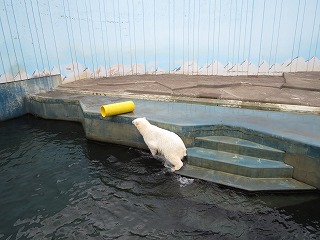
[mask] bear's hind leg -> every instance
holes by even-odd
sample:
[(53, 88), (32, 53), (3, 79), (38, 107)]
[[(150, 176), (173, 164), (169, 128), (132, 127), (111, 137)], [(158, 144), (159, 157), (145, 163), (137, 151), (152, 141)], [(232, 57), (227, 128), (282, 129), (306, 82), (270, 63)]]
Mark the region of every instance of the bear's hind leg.
[(157, 151), (158, 153), (157, 149), (149, 148), (151, 153), (153, 156), (157, 155)]
[(154, 142), (149, 142), (145, 141), (150, 151), (153, 156), (157, 155), (158, 151), (157, 146)]

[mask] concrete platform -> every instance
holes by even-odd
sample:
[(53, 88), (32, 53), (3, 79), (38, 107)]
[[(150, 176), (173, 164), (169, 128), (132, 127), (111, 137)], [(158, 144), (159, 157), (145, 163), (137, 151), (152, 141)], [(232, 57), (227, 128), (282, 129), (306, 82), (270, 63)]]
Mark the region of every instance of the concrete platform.
[(220, 171), (222, 172), (235, 174), (248, 177), (257, 178), (292, 178), (293, 167), (286, 164), (280, 161), (274, 161), (266, 159), (257, 158), (249, 156), (243, 155), (238, 155), (227, 152), (208, 149), (201, 148), (198, 147), (188, 148), (188, 163), (194, 166)]
[(184, 176), (196, 178), (215, 183), (227, 186), (252, 192), (260, 191), (291, 191), (289, 190), (296, 191), (307, 190), (311, 191), (316, 190), (311, 186), (303, 183), (294, 179), (290, 178), (276, 179), (278, 178), (251, 178), (228, 173), (226, 173), (209, 169), (193, 166), (187, 166), (178, 172), (178, 173)]
[[(268, 158), (264, 163), (279, 169), (290, 164), (290, 173), (285, 173), (279, 178), (263, 166), (261, 174), (237, 172), (233, 174), (210, 169), (201, 168), (186, 164), (179, 174), (207, 180), (226, 185), (254, 191), (275, 190), (308, 190), (316, 188), (320, 189), (320, 175), (317, 170), (320, 166), (320, 92), (317, 86), (319, 78), (319, 73), (312, 73), (305, 78), (303, 74), (291, 75), (284, 75), (284, 77), (228, 77), (206, 76), (159, 75), (117, 77), (98, 79), (89, 79), (61, 85), (53, 91), (42, 93), (38, 91), (33, 94), (27, 94), (22, 103), (23, 113), (30, 113), (44, 118), (82, 122), (87, 139), (114, 143), (141, 148), (147, 148), (141, 136), (131, 121), (138, 117), (147, 117), (153, 124), (177, 133), (183, 140), (188, 148), (195, 147), (200, 137), (219, 136), (231, 139), (240, 139), (227, 146), (223, 151), (242, 149), (246, 148), (242, 154), (256, 156), (259, 146), (263, 145)], [(100, 105), (124, 101), (129, 99), (133, 100), (136, 107), (134, 112), (106, 118), (100, 116)], [(282, 154), (275, 159), (269, 154), (277, 150)], [(251, 156), (252, 166), (258, 166), (259, 160)], [(264, 169), (269, 172), (264, 176)], [(236, 162), (235, 169), (239, 167)], [(270, 176), (274, 178), (265, 178)]]
[[(100, 105), (124, 101), (129, 99), (118, 96), (104, 96), (87, 94), (73, 93), (66, 91), (57, 90), (55, 91), (33, 95), (28, 98), (28, 111), (43, 118), (77, 121), (83, 124), (85, 132), (87, 138), (99, 141), (110, 142), (140, 148), (147, 148), (141, 136), (131, 121), (138, 117), (147, 117), (153, 124), (177, 133), (183, 140), (187, 147), (194, 147), (196, 137), (217, 135), (243, 139), (284, 151), (286, 155), (285, 162), (294, 168), (292, 175), (295, 179), (308, 184), (304, 189), (310, 190), (313, 186), (320, 189), (320, 177), (316, 169), (320, 168), (320, 115), (315, 114), (268, 111), (205, 105), (201, 104), (166, 101), (146, 100), (138, 99), (131, 97), (135, 104), (135, 112), (104, 118), (100, 115)], [(262, 184), (259, 179), (255, 184), (261, 183), (260, 190), (264, 192), (266, 183)], [(185, 165), (187, 169), (193, 169), (192, 166)], [(293, 184), (287, 190), (294, 190)], [(286, 190), (283, 186), (275, 189)], [(237, 175), (235, 179), (246, 176)], [(290, 178), (284, 178), (280, 181), (286, 181)], [(295, 168), (296, 164), (304, 167)], [(297, 189), (302, 189), (302, 182)], [(259, 190), (257, 184), (254, 189)], [(243, 185), (242, 190), (247, 188)], [(241, 184), (237, 184), (239, 188)]]
[(315, 107), (320, 107), (320, 72), (304, 72), (302, 73), (285, 73), (284, 76), (237, 76), (229, 77), (219, 76), (185, 75), (174, 74), (166, 75), (136, 75), (121, 77), (113, 77), (97, 79), (91, 79), (81, 80), (62, 85), (58, 88), (65, 91), (102, 94), (113, 95), (144, 95), (153, 98), (157, 96), (197, 98), (202, 99), (230, 100), (254, 103), (286, 104), (293, 105)]

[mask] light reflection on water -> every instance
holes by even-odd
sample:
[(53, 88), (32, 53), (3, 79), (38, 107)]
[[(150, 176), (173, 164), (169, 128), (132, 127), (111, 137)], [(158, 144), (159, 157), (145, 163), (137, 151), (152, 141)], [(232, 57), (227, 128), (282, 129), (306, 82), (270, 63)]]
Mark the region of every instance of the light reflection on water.
[(135, 239), (143, 237), (149, 239), (165, 238), (172, 239), (319, 239), (320, 194), (314, 193), (292, 194), (249, 194), (202, 181), (183, 178), (166, 170), (161, 161), (155, 159), (146, 151), (120, 146), (87, 141), (80, 124), (58, 121), (41, 120), (30, 116), (0, 123), (0, 196), (0, 239), (23, 239), (27, 238), (42, 239)]

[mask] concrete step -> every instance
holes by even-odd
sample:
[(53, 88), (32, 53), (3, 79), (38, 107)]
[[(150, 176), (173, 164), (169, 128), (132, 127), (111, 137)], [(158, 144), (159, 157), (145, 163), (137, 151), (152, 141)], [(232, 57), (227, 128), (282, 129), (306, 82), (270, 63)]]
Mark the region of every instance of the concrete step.
[(259, 178), (291, 178), (293, 171), (293, 167), (288, 165), (283, 162), (264, 159), (259, 158), (220, 151), (196, 147), (187, 149), (188, 163), (195, 166), (239, 175), (248, 177)]
[(178, 171), (175, 172), (180, 175), (192, 178), (200, 179), (211, 182), (248, 191), (300, 191), (305, 190), (311, 191), (316, 189), (316, 188), (291, 178), (251, 178), (237, 175), (214, 170), (210, 169), (203, 168), (187, 164)]
[(283, 161), (285, 152), (263, 145), (242, 139), (232, 137), (224, 136), (208, 136), (204, 137), (195, 137), (195, 146), (198, 147), (207, 148), (237, 154), (250, 156), (260, 158), (281, 161)]

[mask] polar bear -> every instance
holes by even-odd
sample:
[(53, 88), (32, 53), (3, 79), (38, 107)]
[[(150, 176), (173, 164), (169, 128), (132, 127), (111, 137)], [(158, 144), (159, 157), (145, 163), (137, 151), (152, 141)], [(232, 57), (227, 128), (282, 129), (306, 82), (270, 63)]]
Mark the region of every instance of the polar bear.
[(182, 160), (185, 155), (186, 157), (186, 148), (181, 138), (176, 134), (167, 130), (160, 128), (149, 123), (149, 121), (145, 118), (138, 118), (132, 121), (132, 122), (137, 128), (151, 152), (155, 156), (156, 154), (163, 155), (173, 166), (172, 170), (175, 171), (180, 169), (183, 165)]

